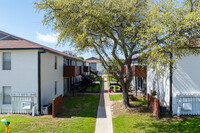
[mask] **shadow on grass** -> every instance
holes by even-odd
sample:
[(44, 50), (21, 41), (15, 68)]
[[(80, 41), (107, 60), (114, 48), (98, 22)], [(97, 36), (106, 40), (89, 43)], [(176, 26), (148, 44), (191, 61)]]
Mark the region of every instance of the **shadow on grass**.
[(145, 132), (154, 132), (171, 133), (196, 133), (200, 132), (200, 124), (199, 126), (200, 121), (200, 117), (186, 117), (188, 118), (183, 118), (183, 120), (177, 121), (170, 119), (172, 120), (167, 121), (157, 120), (153, 120), (153, 119), (147, 123), (143, 125), (140, 124), (142, 123), (138, 123), (134, 124), (134, 127), (140, 127), (141, 129), (144, 128), (145, 130)]
[(78, 117), (91, 117), (96, 118), (97, 116), (97, 112), (99, 101), (99, 95), (76, 95), (78, 96), (70, 97), (66, 97), (64, 98), (63, 109), (62, 113), (57, 116), (57, 117), (64, 118), (70, 118), (75, 116)]
[[(146, 101), (143, 97), (139, 98), (135, 101), (130, 101), (130, 103), (132, 107), (129, 109), (124, 111), (125, 112), (116, 116), (118, 117), (113, 118), (113, 122), (114, 132), (117, 133), (123, 133), (121, 132), (130, 133), (138, 133), (142, 132), (147, 133), (160, 133), (158, 132), (165, 133), (199, 133), (200, 131), (200, 117), (198, 116), (186, 116), (178, 118), (179, 117), (173, 117), (169, 115), (167, 115), (163, 116), (159, 119), (152, 115), (151, 111), (148, 109), (147, 104), (147, 99)], [(124, 112), (123, 111), (119, 111), (122, 112)]]

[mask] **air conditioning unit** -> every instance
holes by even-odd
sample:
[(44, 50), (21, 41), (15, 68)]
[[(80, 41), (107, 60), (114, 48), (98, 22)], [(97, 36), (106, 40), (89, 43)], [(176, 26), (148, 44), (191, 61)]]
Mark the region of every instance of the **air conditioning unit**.
[(22, 102), (22, 109), (27, 110), (33, 109), (32, 108), (32, 103), (30, 102)]

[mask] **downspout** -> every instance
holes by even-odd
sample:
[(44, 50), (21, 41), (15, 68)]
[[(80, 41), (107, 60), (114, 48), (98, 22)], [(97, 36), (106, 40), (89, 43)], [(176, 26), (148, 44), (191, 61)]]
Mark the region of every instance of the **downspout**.
[(41, 55), (42, 53), (46, 53), (46, 50), (42, 50), (44, 51), (38, 51), (38, 111), (40, 115), (41, 113)]
[[(170, 112), (172, 115), (172, 89), (173, 75), (173, 65), (170, 61)], [(172, 61), (173, 57), (173, 55), (171, 52), (170, 54), (170, 58)]]

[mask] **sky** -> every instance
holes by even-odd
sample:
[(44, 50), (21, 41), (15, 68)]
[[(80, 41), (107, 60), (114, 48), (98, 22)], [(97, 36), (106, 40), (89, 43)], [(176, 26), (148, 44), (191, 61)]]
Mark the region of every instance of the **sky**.
[(42, 23), (44, 12), (40, 11), (39, 13), (34, 7), (34, 2), (39, 0), (0, 0), (0, 30), (23, 38), (46, 46), (57, 50), (62, 51), (66, 50), (71, 51), (77, 54), (77, 56), (81, 56), (85, 58), (86, 59), (92, 56), (97, 57), (95, 53), (87, 52), (79, 54), (75, 50), (71, 45), (70, 47), (68, 42), (65, 46), (56, 46), (58, 33), (54, 33), (51, 28), (42, 24)]

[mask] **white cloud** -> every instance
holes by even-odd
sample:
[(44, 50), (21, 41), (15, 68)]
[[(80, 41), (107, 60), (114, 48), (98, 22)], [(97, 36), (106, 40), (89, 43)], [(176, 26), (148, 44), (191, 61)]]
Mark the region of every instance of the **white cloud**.
[(37, 36), (37, 38), (40, 42), (41, 41), (48, 43), (57, 43), (58, 36), (59, 34), (58, 33), (48, 34), (42, 34), (38, 32), (36, 32)]

